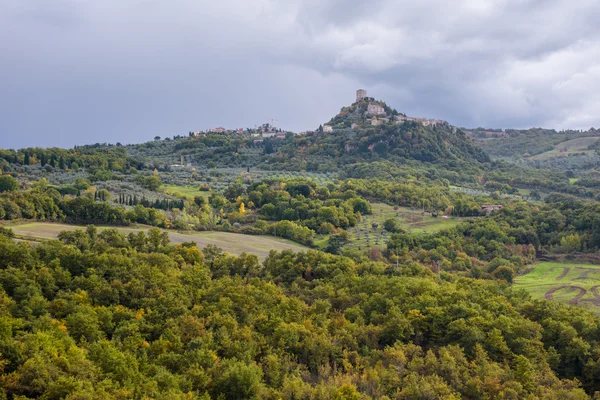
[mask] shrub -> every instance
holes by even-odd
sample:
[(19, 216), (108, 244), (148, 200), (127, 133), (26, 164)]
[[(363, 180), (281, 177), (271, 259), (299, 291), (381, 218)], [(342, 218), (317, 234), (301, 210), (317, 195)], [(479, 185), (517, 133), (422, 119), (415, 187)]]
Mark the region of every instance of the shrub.
[(0, 175), (0, 193), (2, 192), (15, 191), (19, 189), (19, 185), (15, 178), (9, 175)]

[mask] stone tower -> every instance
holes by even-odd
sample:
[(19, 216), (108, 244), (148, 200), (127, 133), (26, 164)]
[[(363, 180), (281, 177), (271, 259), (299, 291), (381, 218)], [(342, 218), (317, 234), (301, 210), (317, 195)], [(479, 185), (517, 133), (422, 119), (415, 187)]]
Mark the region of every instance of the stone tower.
[(356, 102), (358, 102), (367, 97), (367, 91), (363, 89), (358, 89), (356, 93)]

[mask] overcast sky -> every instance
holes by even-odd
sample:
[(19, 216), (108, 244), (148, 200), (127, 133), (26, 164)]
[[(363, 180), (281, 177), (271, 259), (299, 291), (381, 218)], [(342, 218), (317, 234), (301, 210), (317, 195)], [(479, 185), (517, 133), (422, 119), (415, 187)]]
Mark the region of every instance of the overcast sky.
[(294, 131), (314, 129), (354, 101), (356, 88), (366, 88), (370, 95), (411, 116), (442, 118), (457, 126), (577, 128), (600, 127), (600, 8), (595, 0), (225, 0), (0, 0), (0, 148), (35, 146), (70, 146), (94, 142), (133, 143), (219, 126), (230, 128), (249, 127), (275, 119), (277, 126)]

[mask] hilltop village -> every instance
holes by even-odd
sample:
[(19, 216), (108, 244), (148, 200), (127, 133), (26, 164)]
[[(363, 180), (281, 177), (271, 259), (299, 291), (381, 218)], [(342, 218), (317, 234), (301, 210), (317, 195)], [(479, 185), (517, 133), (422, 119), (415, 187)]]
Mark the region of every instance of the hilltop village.
[(366, 90), (359, 88), (356, 92), (356, 100), (352, 105), (342, 108), (340, 112), (328, 122), (321, 125), (314, 131), (305, 131), (298, 133), (283, 130), (274, 126), (274, 121), (250, 128), (227, 129), (223, 127), (210, 128), (205, 130), (188, 132), (190, 137), (204, 137), (209, 133), (232, 134), (254, 137), (258, 141), (267, 138), (284, 139), (287, 134), (296, 135), (302, 135), (310, 133), (330, 133), (335, 130), (367, 128), (384, 124), (402, 124), (406, 122), (415, 122), (427, 126), (434, 126), (448, 123), (442, 120), (413, 117), (408, 116), (389, 107), (385, 102), (376, 100), (368, 95)]
[(363, 128), (369, 126), (377, 126), (383, 124), (402, 124), (406, 122), (415, 122), (423, 124), (425, 126), (433, 126), (446, 123), (445, 121), (433, 119), (410, 117), (391, 108), (384, 101), (378, 101), (367, 95), (367, 91), (363, 89), (359, 89), (356, 93), (356, 101), (350, 106), (342, 108), (339, 114), (327, 123), (321, 126), (319, 130), (325, 132), (332, 132), (337, 129), (352, 129)]

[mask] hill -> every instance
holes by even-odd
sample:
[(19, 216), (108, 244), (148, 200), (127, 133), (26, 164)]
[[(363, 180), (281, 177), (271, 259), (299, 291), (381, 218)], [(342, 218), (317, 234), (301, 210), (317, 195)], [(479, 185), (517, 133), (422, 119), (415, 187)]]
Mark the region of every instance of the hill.
[[(596, 141), (591, 138), (600, 139), (600, 131), (593, 128), (587, 131), (568, 130), (562, 131), (557, 131), (552, 129), (534, 128), (525, 130), (505, 129), (507, 130), (478, 128), (476, 129), (465, 129), (468, 135), (472, 137), (477, 144), (492, 157), (502, 157), (515, 159), (526, 158), (540, 155), (546, 153), (556, 151), (557, 153), (565, 147), (567, 147), (567, 152), (577, 150), (585, 150)], [(589, 138), (583, 140), (586, 145), (581, 147), (582, 141), (569, 143), (571, 140)]]
[(552, 150), (530, 157), (534, 160), (547, 160), (556, 157), (566, 157), (584, 155), (593, 155), (597, 152), (594, 149), (596, 143), (600, 141), (600, 136), (581, 137), (564, 141), (554, 146)]
[(345, 158), (370, 160), (375, 159), (387, 159), (401, 161), (414, 160), (424, 162), (457, 162), (475, 164), (489, 162), (489, 157), (473, 143), (464, 132), (443, 121), (408, 117), (389, 108), (385, 103), (379, 102), (373, 103), (385, 110), (385, 114), (373, 115), (365, 110), (367, 105), (362, 101), (344, 109), (327, 124), (333, 128), (331, 132), (317, 132), (296, 139), (292, 144), (301, 150), (311, 144), (316, 148), (309, 154), (340, 158), (343, 163)]

